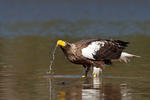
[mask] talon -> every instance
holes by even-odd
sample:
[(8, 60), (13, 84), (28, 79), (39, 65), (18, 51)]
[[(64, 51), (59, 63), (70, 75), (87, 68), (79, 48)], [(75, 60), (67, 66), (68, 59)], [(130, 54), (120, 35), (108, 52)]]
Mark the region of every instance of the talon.
[(82, 78), (85, 78), (87, 76), (83, 75), (82, 74)]
[(93, 77), (99, 77), (99, 74), (102, 73), (102, 69), (101, 68), (93, 67)]
[(97, 77), (97, 75), (93, 75), (93, 77)]

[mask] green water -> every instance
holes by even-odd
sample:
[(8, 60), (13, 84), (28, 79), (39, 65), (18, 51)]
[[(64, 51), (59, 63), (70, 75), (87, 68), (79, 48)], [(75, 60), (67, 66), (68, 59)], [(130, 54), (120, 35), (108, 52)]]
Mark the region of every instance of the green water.
[(52, 38), (51, 34), (50, 36), (31, 35), (22, 35), (14, 37), (0, 37), (0, 99), (5, 100), (92, 100), (90, 99), (97, 100), (149, 100), (150, 98), (150, 53), (149, 54), (150, 48), (150, 35), (140, 35), (136, 34), (134, 35), (130, 35), (114, 37), (111, 38), (124, 40), (130, 42), (129, 47), (125, 51), (141, 56), (141, 58), (133, 59), (129, 64), (122, 63), (118, 63), (111, 65), (113, 66), (108, 66), (104, 69), (103, 74), (100, 78), (94, 78), (90, 77), (86, 78), (81, 78), (82, 71), (82, 67), (78, 65), (75, 65), (67, 61), (62, 52), (60, 48), (57, 48), (54, 62), (52, 67), (54, 73), (54, 77), (45, 73), (49, 71), (49, 65), (52, 58), (51, 54), (54, 49), (57, 40), (60, 39), (65, 40), (70, 42), (74, 42), (83, 38), (64, 36), (57, 36)]

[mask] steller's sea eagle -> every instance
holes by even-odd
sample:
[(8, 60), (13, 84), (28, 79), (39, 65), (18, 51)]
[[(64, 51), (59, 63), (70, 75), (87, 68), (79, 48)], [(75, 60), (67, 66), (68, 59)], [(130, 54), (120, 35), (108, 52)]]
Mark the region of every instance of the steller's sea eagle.
[(129, 43), (119, 40), (115, 40), (109, 39), (111, 40), (105, 39), (88, 39), (86, 40), (82, 40), (78, 42), (74, 43), (70, 43), (65, 41), (59, 40), (57, 41), (57, 45), (60, 46), (60, 47), (69, 61), (76, 64), (80, 64), (83, 65), (84, 71), (84, 73), (82, 77), (86, 77), (88, 72), (92, 66), (93, 68), (93, 77), (95, 77), (99, 76), (99, 73), (102, 72), (103, 69), (105, 64), (107, 65), (112, 64), (113, 61), (118, 61), (122, 62), (122, 61), (126, 63), (129, 61), (129, 58), (137, 57), (141, 57), (139, 56), (138, 56), (124, 52), (123, 53), (123, 49), (125, 49)]

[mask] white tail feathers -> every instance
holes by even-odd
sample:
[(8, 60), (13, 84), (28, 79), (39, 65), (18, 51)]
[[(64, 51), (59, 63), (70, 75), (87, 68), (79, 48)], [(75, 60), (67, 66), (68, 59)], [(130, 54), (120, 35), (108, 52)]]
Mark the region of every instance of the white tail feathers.
[(122, 61), (126, 63), (130, 61), (130, 59), (129, 58), (141, 57), (136, 55), (135, 55), (124, 52), (122, 52), (120, 57), (119, 61)]

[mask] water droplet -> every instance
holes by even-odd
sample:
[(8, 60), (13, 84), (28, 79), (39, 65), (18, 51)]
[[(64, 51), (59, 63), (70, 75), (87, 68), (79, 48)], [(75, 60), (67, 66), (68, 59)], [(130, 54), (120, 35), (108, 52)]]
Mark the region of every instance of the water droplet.
[(52, 60), (50, 61), (49, 70), (47, 73), (48, 74), (53, 74), (52, 67), (55, 57), (55, 53), (56, 51), (57, 45), (56, 45), (52, 53)]

